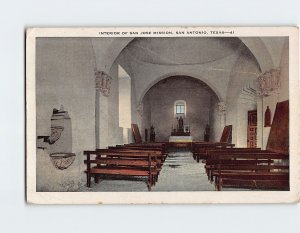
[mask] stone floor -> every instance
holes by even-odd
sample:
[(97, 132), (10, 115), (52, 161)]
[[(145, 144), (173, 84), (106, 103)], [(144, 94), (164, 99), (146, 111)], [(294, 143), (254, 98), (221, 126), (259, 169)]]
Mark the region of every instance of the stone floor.
[[(152, 191), (215, 191), (214, 185), (209, 182), (202, 163), (197, 163), (193, 158), (191, 152), (174, 152), (170, 153), (163, 166), (159, 176), (156, 185), (152, 187)], [(147, 186), (144, 181), (137, 181), (115, 180), (102, 180), (96, 185), (92, 179), (91, 188), (84, 187), (77, 191), (85, 192), (83, 191), (102, 192), (119, 192), (117, 191), (128, 192), (132, 191), (135, 192), (148, 192)]]

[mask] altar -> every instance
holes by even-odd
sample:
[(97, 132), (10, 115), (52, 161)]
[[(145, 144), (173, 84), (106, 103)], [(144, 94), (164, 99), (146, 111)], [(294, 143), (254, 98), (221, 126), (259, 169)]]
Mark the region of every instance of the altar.
[(169, 143), (170, 143), (179, 147), (185, 147), (191, 145), (191, 144), (193, 140), (192, 136), (190, 134), (190, 129), (189, 125), (184, 125), (183, 123), (183, 119), (181, 116), (178, 120), (178, 123), (177, 128), (172, 128), (171, 136), (169, 138)]
[(192, 142), (193, 140), (192, 136), (170, 136), (169, 138), (169, 142)]

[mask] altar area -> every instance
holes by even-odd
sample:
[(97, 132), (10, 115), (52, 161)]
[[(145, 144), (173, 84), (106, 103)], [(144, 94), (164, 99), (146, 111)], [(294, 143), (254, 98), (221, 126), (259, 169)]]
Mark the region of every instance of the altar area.
[(172, 134), (169, 138), (169, 142), (192, 142), (193, 140), (192, 136), (172, 136)]
[(182, 117), (181, 116), (178, 120), (178, 123), (177, 128), (173, 128), (172, 126), (172, 131), (170, 136), (169, 139), (169, 144), (170, 142), (173, 147), (189, 147), (191, 146), (193, 141), (193, 137), (190, 134), (190, 127), (189, 125), (185, 125), (184, 126)]

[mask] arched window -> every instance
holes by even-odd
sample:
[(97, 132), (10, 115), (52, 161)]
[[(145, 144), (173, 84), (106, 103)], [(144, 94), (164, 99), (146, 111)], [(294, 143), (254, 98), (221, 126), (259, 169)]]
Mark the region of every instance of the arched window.
[(186, 102), (183, 100), (177, 100), (176, 102), (175, 100), (174, 107), (174, 113), (175, 117), (180, 116), (184, 116), (185, 118), (186, 114)]

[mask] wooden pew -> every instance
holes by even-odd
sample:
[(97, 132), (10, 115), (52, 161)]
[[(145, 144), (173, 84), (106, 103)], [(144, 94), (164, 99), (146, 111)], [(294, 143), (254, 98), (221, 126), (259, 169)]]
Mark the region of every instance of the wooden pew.
[(232, 125), (228, 125), (224, 127), (220, 140), (220, 142), (206, 142), (202, 141), (198, 142), (193, 142), (192, 147), (193, 158), (199, 163), (200, 160), (205, 160), (207, 156), (206, 155), (206, 151), (212, 149), (218, 149), (233, 148), (235, 145), (231, 143), (232, 137)]
[(288, 190), (289, 186), (289, 172), (247, 172), (249, 173), (243, 172), (229, 173), (221, 172), (217, 177), (215, 184), (217, 191), (221, 191), (223, 187), (232, 188), (239, 188), (262, 189), (269, 189)]
[(163, 162), (164, 162), (167, 156), (167, 152), (160, 148), (155, 148), (143, 147), (137, 146), (139, 147), (133, 147), (121, 146), (117, 146), (115, 147), (108, 147), (109, 150), (114, 151), (132, 152), (148, 152), (152, 154), (154, 154)]
[(159, 170), (160, 171), (163, 164), (166, 158), (166, 154), (165, 154), (160, 150), (155, 149), (151, 149), (147, 148), (147, 149), (142, 148), (138, 148), (116, 147), (108, 147), (108, 149), (99, 149), (96, 151), (102, 151), (102, 152), (106, 151), (109, 152), (107, 156), (109, 157), (110, 155), (110, 153), (115, 153), (138, 154), (138, 155), (142, 153), (149, 153), (157, 158), (157, 167)]
[(266, 150), (246, 149), (237, 149), (215, 150), (207, 151), (207, 158), (205, 167), (207, 170), (209, 177), (212, 181), (214, 176), (216, 189), (221, 191), (223, 187), (246, 188), (289, 190), (289, 166), (285, 164), (289, 161), (289, 132), (288, 128), (289, 116), (288, 117), (289, 109), (288, 101), (284, 101), (277, 104), (269, 137)]
[[(257, 151), (245, 150), (223, 150), (215, 151), (208, 151), (208, 158), (205, 167), (209, 180), (213, 182), (213, 177), (215, 177), (215, 183), (219, 190), (221, 189), (220, 178), (222, 178), (224, 174), (232, 173), (241, 174), (245, 174), (245, 172), (262, 172), (260, 171), (269, 172), (273, 172), (277, 170), (288, 170), (289, 167), (285, 165), (275, 164), (275, 161), (283, 160), (287, 160), (288, 156), (284, 154), (280, 154), (264, 150)], [(229, 184), (229, 181), (226, 182)]]
[(244, 155), (242, 160), (238, 160), (238, 155), (236, 155), (234, 163), (224, 164), (224, 160), (219, 160), (219, 162), (213, 165), (209, 166), (208, 174), (210, 181), (215, 180), (215, 186), (218, 191), (221, 191), (223, 187), (246, 188), (282, 189), (286, 190), (289, 186), (289, 165), (276, 165), (269, 157), (267, 161), (263, 159), (253, 160), (254, 159), (245, 160)]
[(167, 157), (167, 144), (165, 143), (131, 143), (133, 144), (117, 145), (116, 144), (116, 148), (121, 149), (134, 149), (139, 150), (152, 151), (150, 150), (157, 151), (161, 151), (161, 153)]
[(84, 161), (87, 166), (86, 175), (87, 173), (87, 186), (90, 187), (91, 185), (91, 177), (94, 177), (96, 183), (98, 183), (99, 175), (104, 179), (108, 178), (108, 176), (114, 176), (123, 177), (122, 180), (126, 177), (143, 177), (147, 179), (147, 187), (150, 192), (152, 185), (154, 185), (157, 180), (159, 171), (157, 168), (158, 164), (156, 155), (148, 152), (139, 152), (139, 153), (116, 151), (111, 151), (107, 149), (91, 151), (84, 151), (84, 155), (86, 155), (86, 160)]
[(224, 149), (229, 148), (233, 148), (234, 146), (234, 144), (222, 143), (194, 143), (192, 152), (193, 154), (193, 158), (199, 163), (200, 160), (205, 160), (207, 157), (207, 151), (210, 150)]

